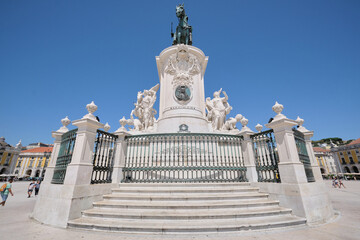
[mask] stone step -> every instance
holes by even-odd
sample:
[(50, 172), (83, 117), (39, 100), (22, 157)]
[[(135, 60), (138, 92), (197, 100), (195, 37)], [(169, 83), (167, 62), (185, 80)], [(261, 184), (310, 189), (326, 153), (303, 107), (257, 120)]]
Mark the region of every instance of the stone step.
[(110, 218), (133, 219), (186, 219), (190, 220), (195, 219), (228, 219), (247, 218), (267, 216), (276, 215), (291, 214), (291, 209), (288, 209), (276, 206), (272, 206), (268, 207), (247, 209), (197, 209), (196, 211), (187, 209), (163, 209), (159, 210), (147, 209), (126, 209), (126, 212), (122, 209), (104, 208), (96, 208), (83, 211), (83, 216), (87, 217)]
[(162, 234), (167, 233), (188, 233), (192, 234), (195, 233), (218, 232), (230, 232), (252, 230), (275, 228), (299, 225), (306, 223), (305, 219), (290, 215), (281, 215), (279, 216), (270, 216), (254, 218), (224, 219), (206, 219), (184, 220), (173, 220), (133, 219), (110, 219), (104, 218), (99, 221), (99, 218), (85, 217), (69, 221), (67, 226), (74, 228), (78, 228), (100, 230), (108, 231), (127, 232), (132, 233), (136, 232), (145, 233), (158, 233)]
[(213, 193), (235, 192), (255, 192), (259, 191), (259, 189), (254, 187), (250, 187), (246, 185), (245, 186), (239, 185), (241, 186), (234, 186), (216, 187), (204, 186), (187, 188), (189, 187), (136, 187), (136, 188), (129, 186), (118, 188), (111, 189), (113, 193), (116, 193), (124, 192), (133, 193), (131, 192), (138, 193), (152, 193), (156, 194), (167, 193), (201, 193), (205, 192), (206, 193), (210, 193), (215, 192)]
[(122, 183), (119, 185), (119, 189), (128, 187), (135, 188), (141, 188), (145, 187), (154, 188), (165, 188), (169, 187), (176, 188), (181, 188), (186, 187), (184, 188), (201, 187), (205, 187), (214, 188), (218, 187), (222, 188), (231, 187), (243, 187), (250, 186), (250, 182), (224, 182), (220, 183)]
[(249, 199), (268, 198), (268, 194), (260, 193), (220, 193), (222, 194), (216, 193), (199, 193), (193, 192), (195, 193), (170, 193), (172, 194), (166, 193), (162, 194), (144, 193), (115, 193), (108, 195), (104, 195), (104, 200), (111, 200), (109, 201), (118, 200), (122, 200), (143, 201), (189, 201), (194, 200), (198, 201), (217, 200), (228, 200), (232, 199), (236, 200)]
[(271, 206), (278, 205), (279, 201), (275, 200), (253, 199), (246, 199), (242, 200), (236, 199), (237, 200), (230, 199), (232, 200), (218, 200), (196, 201), (147, 201), (141, 200), (135, 201), (121, 200), (113, 201), (105, 200), (93, 203), (94, 207), (109, 208), (126, 208), (149, 209), (209, 209), (232, 208), (243, 208), (256, 207)]

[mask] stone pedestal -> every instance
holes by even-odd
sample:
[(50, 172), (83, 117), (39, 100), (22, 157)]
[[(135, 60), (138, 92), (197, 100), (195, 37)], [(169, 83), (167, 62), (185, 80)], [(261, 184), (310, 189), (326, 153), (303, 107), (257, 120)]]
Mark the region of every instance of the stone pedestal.
[[(282, 109), (282, 107), (275, 119), (265, 126), (273, 129), (276, 141), (279, 158), (279, 170), (281, 183), (258, 183), (255, 185), (259, 186), (261, 191), (268, 192), (272, 198), (280, 200), (280, 206), (291, 208), (294, 214), (302, 217), (306, 217), (308, 223), (320, 223), (325, 222), (333, 217), (333, 209), (325, 187), (322, 181), (308, 183), (304, 169), (304, 165), (300, 162), (293, 132), (292, 127), (299, 125), (296, 121), (288, 119), (280, 113)], [(309, 152), (309, 144), (307, 148), (310, 159), (314, 156), (311, 148)]]
[(297, 125), (296, 121), (288, 119), (285, 117), (280, 119), (275, 119), (270, 123), (266, 124), (266, 127), (273, 129), (276, 141), (279, 158), (279, 171), (282, 184), (283, 183), (306, 183), (307, 181), (304, 166), (300, 161), (296, 146), (295, 140), (292, 128)]
[(204, 75), (208, 59), (201, 50), (195, 47), (187, 45), (176, 45), (165, 49), (156, 58), (157, 65), (160, 81), (160, 94), (159, 117), (157, 123), (157, 132), (178, 132), (180, 125), (184, 124), (188, 126), (188, 131), (193, 132), (209, 132), (208, 122), (206, 118), (205, 108)]
[(66, 227), (68, 220), (74, 219), (80, 217), (82, 210), (90, 208), (94, 201), (101, 200), (103, 195), (111, 192), (112, 184), (90, 184), (93, 166), (92, 164), (93, 152), (97, 129), (104, 126), (89, 114), (79, 120), (73, 121), (73, 125), (78, 127), (76, 139), (71, 161), (67, 168), (65, 178), (63, 184), (51, 184), (51, 181), (59, 150), (61, 134), (53, 134), (56, 138), (53, 154), (54, 158), (49, 173), (47, 170), (45, 181), (42, 185), (39, 197), (38, 198), (32, 216), (35, 220), (51, 225), (61, 227)]
[(118, 136), (116, 143), (116, 149), (114, 157), (114, 165), (113, 170), (112, 181), (115, 185), (116, 184), (120, 183), (123, 178), (123, 169), (125, 165), (125, 161), (127, 152), (127, 145), (125, 139), (125, 137), (129, 134), (125, 131), (116, 131), (114, 134)]
[(252, 141), (250, 137), (250, 136), (255, 133), (249, 129), (244, 129), (240, 131), (239, 135), (244, 137), (243, 138), (242, 144), (241, 146), (242, 152), (244, 159), (245, 167), (247, 168), (246, 175), (248, 181), (251, 182), (256, 182), (258, 181), (258, 177), (256, 169), (255, 160), (255, 156)]

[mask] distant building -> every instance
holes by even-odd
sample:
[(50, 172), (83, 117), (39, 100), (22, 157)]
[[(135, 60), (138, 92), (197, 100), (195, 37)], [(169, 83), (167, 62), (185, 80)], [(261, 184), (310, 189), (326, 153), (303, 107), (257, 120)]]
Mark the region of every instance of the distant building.
[(21, 151), (22, 145), (21, 146), (21, 141), (14, 147), (9, 144), (5, 142), (5, 138), (1, 136), (0, 141), (0, 175), (6, 175), (12, 173), (15, 167), (16, 161)]
[(45, 172), (48, 165), (51, 160), (51, 155), (53, 147), (38, 147), (36, 148), (32, 148), (25, 150), (23, 150), (20, 154), (15, 167), (14, 173), (18, 178), (29, 177), (44, 177)]
[(325, 175), (332, 174), (336, 174), (341, 171), (340, 170), (339, 167), (334, 158), (333, 155), (330, 150), (325, 148), (319, 147), (313, 147), (313, 150), (318, 164), (320, 168), (322, 174)]
[(340, 146), (335, 147), (331, 148), (331, 152), (336, 160), (338, 162), (341, 167), (343, 173), (359, 173), (360, 163), (359, 164), (360, 156), (360, 138), (358, 139), (353, 141), (346, 145)]
[(39, 142), (37, 143), (30, 143), (27, 147), (26, 145), (26, 149), (30, 149), (42, 147), (50, 147), (54, 146), (51, 144), (47, 144)]

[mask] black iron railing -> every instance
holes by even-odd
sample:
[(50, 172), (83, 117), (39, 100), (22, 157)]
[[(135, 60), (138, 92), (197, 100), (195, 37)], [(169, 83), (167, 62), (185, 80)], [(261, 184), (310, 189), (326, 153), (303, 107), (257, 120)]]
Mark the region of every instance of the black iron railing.
[(273, 135), (273, 130), (269, 130), (263, 132), (257, 133), (251, 136), (254, 148), (256, 169), (258, 174), (258, 182), (281, 182), (278, 166), (279, 159), (277, 151), (275, 138)]
[(93, 165), (93, 169), (91, 181), (91, 184), (107, 183), (111, 183), (112, 179), (111, 176), (112, 176), (114, 156), (117, 136), (113, 134), (105, 132), (106, 131), (97, 130), (97, 137), (95, 143), (94, 152)]
[(123, 182), (227, 182), (247, 181), (246, 174), (241, 146), (242, 137), (232, 135), (210, 134), (180, 133), (172, 134), (159, 134), (128, 136), (125, 139), (127, 147), (125, 166), (123, 170), (124, 175)]
[(51, 183), (56, 184), (63, 184), (65, 177), (67, 166), (71, 161), (73, 151), (75, 143), (77, 131), (77, 129), (74, 129), (63, 134), (60, 146), (60, 148), (58, 156), (54, 170), (53, 178)]
[(310, 159), (308, 155), (308, 152), (306, 148), (306, 143), (304, 138), (304, 134), (299, 131), (295, 129), (293, 129), (294, 136), (298, 153), (300, 161), (302, 162), (304, 166), (305, 172), (307, 179), (308, 182), (315, 182), (315, 180), (312, 169)]

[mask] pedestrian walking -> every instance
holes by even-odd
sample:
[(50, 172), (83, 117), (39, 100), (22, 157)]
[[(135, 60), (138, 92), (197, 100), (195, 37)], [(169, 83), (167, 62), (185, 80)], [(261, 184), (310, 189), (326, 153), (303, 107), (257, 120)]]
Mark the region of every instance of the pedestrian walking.
[(0, 195), (1, 193), (2, 203), (1, 201), (0, 205), (4, 206), (6, 201), (9, 194), (9, 193), (13, 196), (14, 196), (11, 189), (12, 187), (12, 185), (13, 179), (9, 179), (9, 181), (2, 186), (0, 190), (1, 190)]
[(33, 190), (35, 187), (35, 181), (33, 181), (29, 184), (28, 191), (28, 198), (30, 198), (32, 194)]
[(340, 178), (339, 180), (339, 187), (340, 189), (342, 185), (344, 188), (346, 188), (344, 184), (342, 182)]
[(39, 191), (40, 185), (41, 184), (40, 180), (37, 180), (36, 184), (35, 185), (35, 196), (37, 196)]
[(339, 187), (337, 177), (334, 177), (332, 185), (334, 188)]

